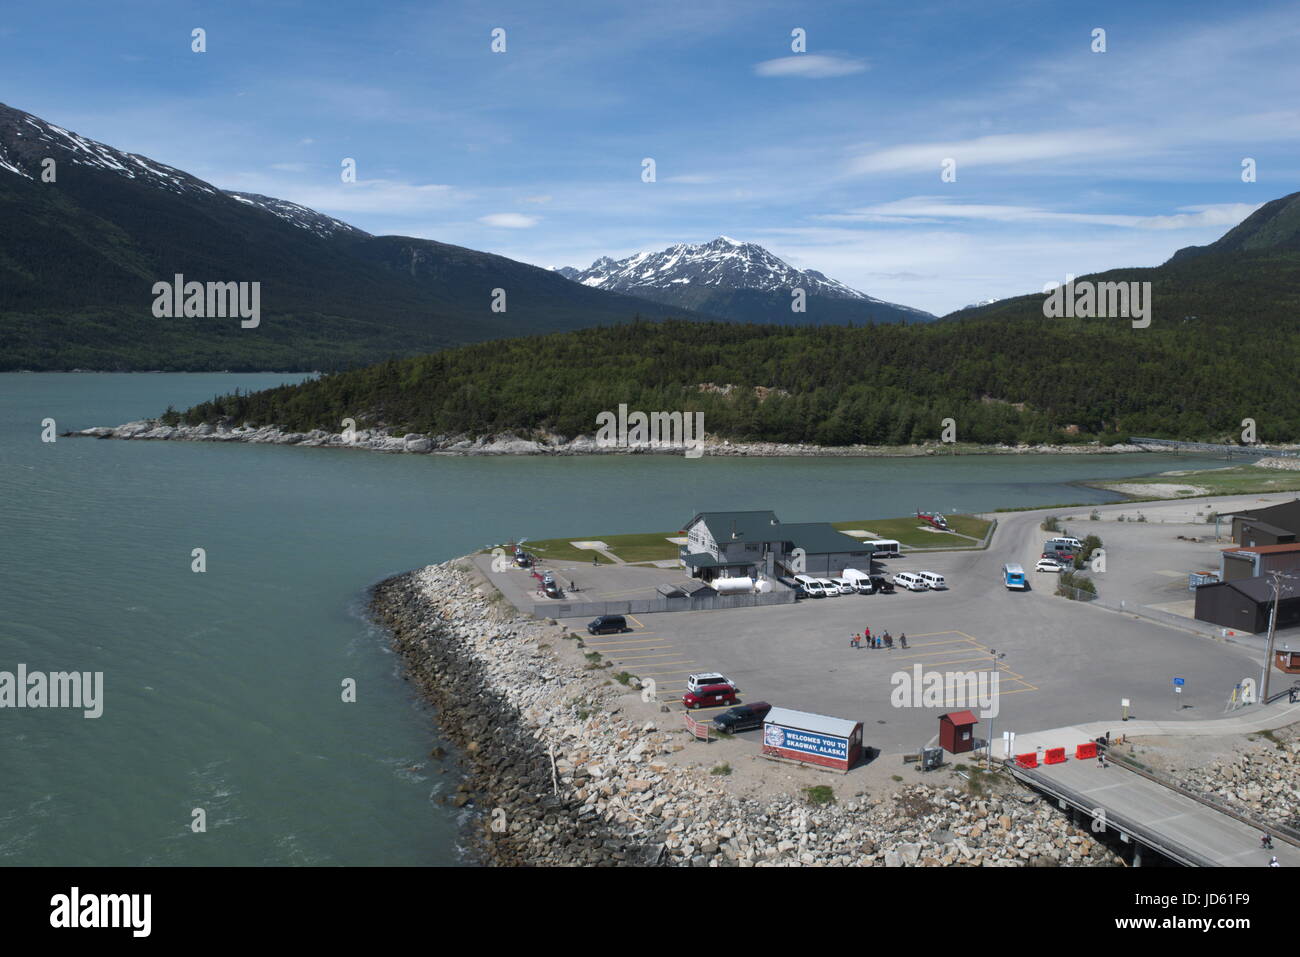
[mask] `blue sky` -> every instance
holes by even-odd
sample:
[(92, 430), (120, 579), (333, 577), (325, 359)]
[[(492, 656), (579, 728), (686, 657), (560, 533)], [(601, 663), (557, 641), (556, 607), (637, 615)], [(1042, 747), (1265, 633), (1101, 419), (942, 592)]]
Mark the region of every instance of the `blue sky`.
[[(1212, 241), (1263, 202), (1300, 189), (1300, 4), (981, 2), (845, 3), (677, 2), (634, 3), (146, 2), (9, 6), (0, 29), (0, 100), (101, 141), (169, 163), (226, 188), (260, 192), (302, 203), (379, 234), (398, 232), (483, 249), (549, 268), (725, 235), (760, 243), (800, 268), (814, 268), (879, 297), (942, 313), (980, 299), (1035, 291), (1071, 272), (1160, 263), (1179, 247)], [(345, 185), (339, 175), (343, 157), (355, 158), (359, 182)], [(207, 53), (190, 52), (194, 27), (207, 30)], [(1257, 183), (1240, 179), (1244, 157), (1257, 161)], [(491, 52), (491, 30), (506, 30), (506, 53)], [(793, 29), (806, 30), (807, 52), (791, 52)], [(1106, 30), (1106, 53), (1090, 51), (1094, 28)], [(941, 162), (956, 159), (956, 181), (941, 182)], [(645, 157), (656, 161), (656, 183), (641, 182)]]

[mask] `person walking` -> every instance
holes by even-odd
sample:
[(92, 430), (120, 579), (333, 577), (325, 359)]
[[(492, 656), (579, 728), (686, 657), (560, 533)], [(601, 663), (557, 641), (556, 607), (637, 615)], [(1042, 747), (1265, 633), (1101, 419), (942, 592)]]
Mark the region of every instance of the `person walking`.
[(1270, 860), (1269, 867), (1281, 867), (1275, 855)]
[(900, 633), (900, 645), (902, 649), (907, 649), (908, 647), (907, 641), (905, 633)]
[(1265, 832), (1261, 837), (1261, 849), (1267, 849), (1271, 850), (1273, 846), (1271, 835)]
[(886, 648), (892, 649), (893, 645), (892, 637), (888, 631), (886, 630), (883, 635), (883, 640)]

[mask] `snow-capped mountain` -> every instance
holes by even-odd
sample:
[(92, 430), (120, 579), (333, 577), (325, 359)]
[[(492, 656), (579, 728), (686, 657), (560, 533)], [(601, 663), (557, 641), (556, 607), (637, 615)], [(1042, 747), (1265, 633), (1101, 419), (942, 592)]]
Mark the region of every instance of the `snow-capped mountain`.
[[(658, 252), (641, 252), (621, 260), (601, 256), (589, 268), (560, 267), (556, 271), (567, 278), (595, 288), (622, 292), (669, 304), (684, 306), (723, 317), (748, 321), (807, 322), (840, 322), (854, 319), (915, 322), (933, 320), (934, 316), (924, 311), (879, 300), (812, 269), (801, 270), (791, 266), (761, 246), (723, 236), (702, 244), (677, 244)], [(803, 289), (808, 309), (802, 314), (791, 311), (792, 290)]]
[(48, 181), (49, 160), (53, 160), (53, 182), (59, 182), (59, 167), (65, 163), (116, 174), (139, 185), (152, 186), (181, 197), (210, 198), (226, 197), (260, 209), (305, 230), (327, 237), (348, 234), (360, 238), (369, 235), (350, 225), (290, 202), (256, 194), (222, 190), (185, 172), (140, 155), (121, 151), (0, 103), (0, 171), (12, 173), (34, 181)]

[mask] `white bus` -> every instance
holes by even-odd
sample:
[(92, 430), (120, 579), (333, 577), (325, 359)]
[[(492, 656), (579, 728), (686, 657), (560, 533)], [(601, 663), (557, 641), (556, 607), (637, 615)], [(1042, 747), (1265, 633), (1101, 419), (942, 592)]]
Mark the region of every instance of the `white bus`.
[(895, 558), (900, 556), (900, 542), (893, 540), (889, 540), (881, 539), (879, 540), (869, 540), (867, 543), (873, 546), (874, 550), (872, 556), (873, 559), (884, 558)]

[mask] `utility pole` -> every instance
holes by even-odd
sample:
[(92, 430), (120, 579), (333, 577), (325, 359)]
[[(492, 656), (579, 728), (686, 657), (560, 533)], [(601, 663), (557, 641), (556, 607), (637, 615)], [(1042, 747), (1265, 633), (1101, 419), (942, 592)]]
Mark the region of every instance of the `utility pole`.
[(1269, 688), (1275, 644), (1275, 636), (1280, 600), (1281, 580), (1285, 576), (1279, 571), (1273, 571), (1268, 574), (1273, 579), (1274, 595), (1273, 607), (1270, 617), (1263, 675), (1261, 685), (1261, 703), (1268, 704)]

